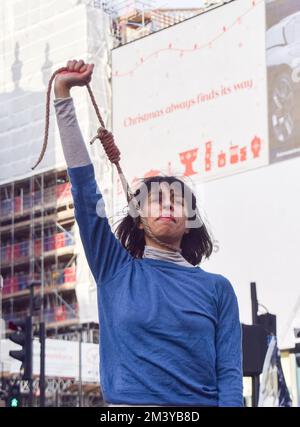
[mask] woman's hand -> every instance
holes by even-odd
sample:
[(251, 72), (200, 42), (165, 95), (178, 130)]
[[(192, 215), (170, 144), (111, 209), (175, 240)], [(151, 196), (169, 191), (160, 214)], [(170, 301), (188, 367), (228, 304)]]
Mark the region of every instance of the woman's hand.
[(70, 97), (70, 89), (75, 86), (84, 86), (88, 84), (91, 80), (94, 67), (94, 64), (85, 64), (83, 60), (72, 60), (68, 61), (66, 66), (67, 70), (60, 73), (56, 76), (55, 81), (54, 90), (56, 98), (65, 97)]

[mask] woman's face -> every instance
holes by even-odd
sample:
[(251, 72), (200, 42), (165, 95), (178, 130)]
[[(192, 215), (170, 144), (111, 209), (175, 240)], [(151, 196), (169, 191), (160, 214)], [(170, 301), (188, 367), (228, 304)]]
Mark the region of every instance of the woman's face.
[[(163, 242), (177, 244), (179, 247), (183, 235), (189, 231), (186, 228), (186, 218), (185, 206), (181, 185), (175, 182), (170, 185), (166, 181), (152, 186), (150, 191), (142, 207), (143, 215), (147, 220), (149, 227), (156, 237), (161, 238)], [(140, 224), (140, 228), (143, 228), (143, 224)]]

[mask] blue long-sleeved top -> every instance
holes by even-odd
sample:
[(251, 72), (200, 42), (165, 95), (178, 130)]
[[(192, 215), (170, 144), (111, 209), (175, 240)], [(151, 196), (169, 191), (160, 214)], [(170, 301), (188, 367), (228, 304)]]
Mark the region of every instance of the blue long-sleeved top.
[(72, 189), (76, 218), (88, 263), (97, 284), (100, 331), (100, 379), (104, 399), (111, 403), (139, 405), (224, 406), (242, 406), (241, 329), (236, 295), (229, 281), (221, 275), (206, 272), (200, 267), (191, 268), (170, 262), (147, 258), (133, 259), (112, 232), (107, 218), (103, 216), (103, 199), (95, 181), (93, 165), (89, 164), (81, 167), (68, 168)]

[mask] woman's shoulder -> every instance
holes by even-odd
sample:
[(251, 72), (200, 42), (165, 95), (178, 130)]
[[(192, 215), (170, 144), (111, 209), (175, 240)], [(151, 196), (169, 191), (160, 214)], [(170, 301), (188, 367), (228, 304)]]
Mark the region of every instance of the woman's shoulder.
[(217, 294), (220, 295), (224, 293), (230, 294), (233, 292), (234, 294), (234, 289), (232, 284), (230, 280), (222, 274), (213, 272), (209, 272), (201, 268), (201, 270), (206, 278), (208, 278), (215, 287), (216, 289)]

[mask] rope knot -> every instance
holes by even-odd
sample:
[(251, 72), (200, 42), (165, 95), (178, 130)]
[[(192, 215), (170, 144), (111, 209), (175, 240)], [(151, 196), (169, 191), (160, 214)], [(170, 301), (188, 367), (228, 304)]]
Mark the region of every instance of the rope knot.
[(120, 152), (114, 141), (114, 137), (112, 133), (105, 128), (104, 127), (100, 127), (97, 131), (97, 135), (92, 139), (90, 143), (92, 144), (96, 139), (100, 140), (102, 144), (106, 154), (110, 161), (115, 164), (119, 162), (120, 160)]

